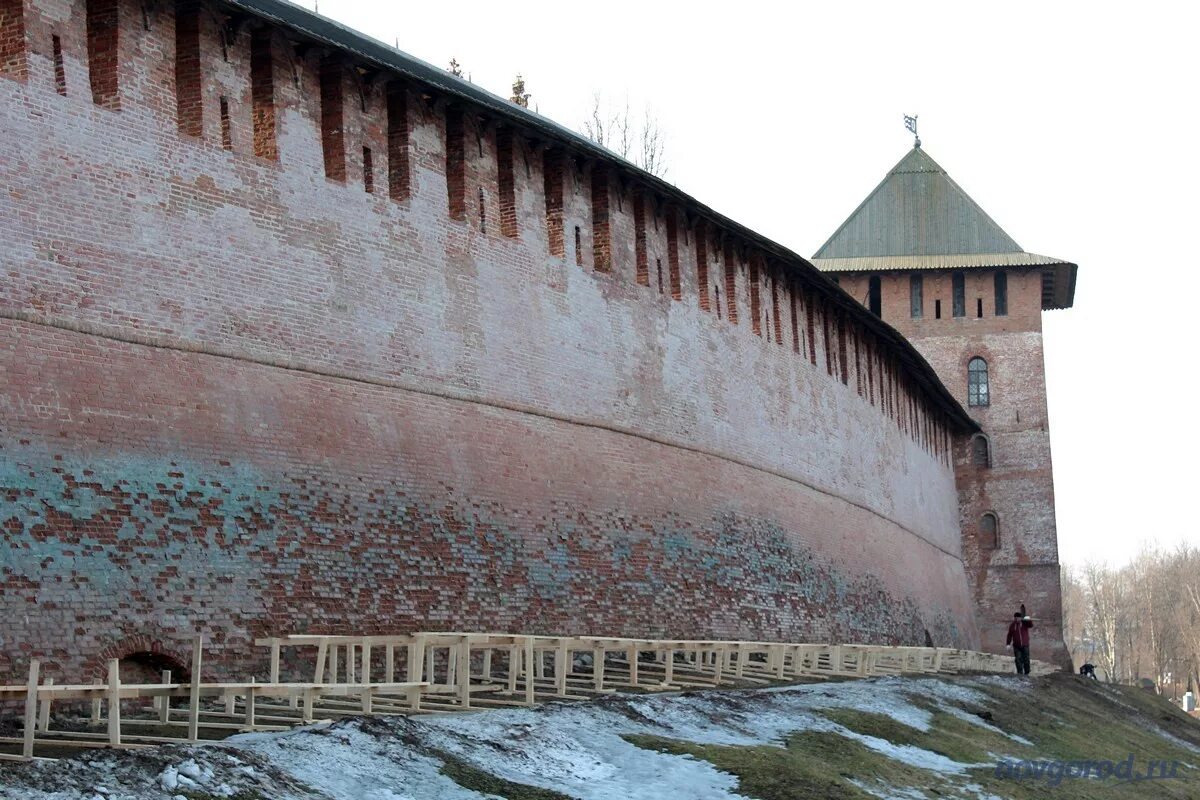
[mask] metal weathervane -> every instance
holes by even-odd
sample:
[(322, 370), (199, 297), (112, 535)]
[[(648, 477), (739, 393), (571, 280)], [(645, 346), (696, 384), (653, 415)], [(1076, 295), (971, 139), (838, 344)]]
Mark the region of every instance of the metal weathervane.
[(904, 114), (904, 121), (906, 129), (914, 134), (914, 147), (918, 148), (921, 147), (921, 142), (918, 133), (918, 119), (917, 115), (909, 116)]

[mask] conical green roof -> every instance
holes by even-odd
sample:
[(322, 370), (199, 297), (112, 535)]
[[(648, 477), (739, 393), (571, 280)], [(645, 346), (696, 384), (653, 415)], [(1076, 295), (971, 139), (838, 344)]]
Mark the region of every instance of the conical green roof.
[(930, 255), (1019, 253), (1022, 248), (922, 149), (914, 146), (813, 257), (818, 259)]
[(1043, 309), (1064, 308), (1072, 306), (1077, 266), (1062, 259), (1025, 252), (919, 145), (906, 154), (812, 258), (812, 263), (823, 272), (836, 273), (1019, 267), (1043, 270)]

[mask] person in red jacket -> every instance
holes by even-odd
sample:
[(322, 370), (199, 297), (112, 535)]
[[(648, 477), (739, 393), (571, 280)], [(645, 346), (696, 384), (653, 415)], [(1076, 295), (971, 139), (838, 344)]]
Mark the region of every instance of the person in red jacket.
[(1006, 645), (1011, 645), (1014, 652), (1016, 671), (1019, 675), (1030, 675), (1030, 651), (1029, 630), (1034, 626), (1030, 617), (1023, 614), (1024, 606), (1022, 606), (1022, 611), (1014, 612), (1014, 618), (1009, 627), (1006, 640)]

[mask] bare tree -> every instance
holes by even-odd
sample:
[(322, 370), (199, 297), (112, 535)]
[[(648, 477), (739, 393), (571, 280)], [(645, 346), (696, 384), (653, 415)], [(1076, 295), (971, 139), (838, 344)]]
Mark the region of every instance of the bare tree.
[(667, 170), (665, 155), (665, 138), (657, 119), (648, 107), (639, 119), (634, 119), (627, 99), (621, 108), (614, 108), (612, 104), (603, 101), (601, 93), (595, 91), (590, 116), (582, 122), (583, 133), (593, 141), (658, 177), (665, 177)]
[(1182, 688), (1200, 689), (1200, 548), (1183, 544), (1173, 552), (1146, 548), (1129, 565), (1116, 569), (1091, 563), (1078, 573), (1064, 569), (1062, 575), (1064, 626), (1073, 659), (1094, 661), (1108, 680), (1136, 681), (1147, 678), (1176, 698)]
[(1089, 630), (1095, 643), (1097, 658), (1107, 680), (1113, 682), (1118, 680), (1121, 660), (1118, 654), (1122, 644), (1122, 616), (1124, 612), (1124, 585), (1120, 577), (1106, 566), (1090, 563), (1084, 567), (1084, 581), (1089, 607)]

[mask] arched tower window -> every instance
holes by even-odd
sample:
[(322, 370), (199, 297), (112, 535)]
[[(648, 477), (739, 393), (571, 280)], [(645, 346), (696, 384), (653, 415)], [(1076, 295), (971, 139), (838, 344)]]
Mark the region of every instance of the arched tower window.
[(984, 513), (980, 519), (979, 527), (980, 543), (981, 549), (989, 549), (993, 550), (999, 548), (998, 531), (998, 521), (997, 517), (994, 513), (989, 511)]
[(968, 405), (972, 407), (985, 407), (990, 405), (990, 392), (987, 361), (980, 357), (973, 357), (968, 364)]
[(881, 288), (881, 278), (877, 275), (872, 275), (869, 279), (868, 304), (869, 310), (878, 317), (882, 317)]
[(972, 462), (975, 466), (990, 467), (992, 463), (990, 447), (990, 442), (987, 436), (983, 434), (976, 434), (972, 437), (971, 444), (971, 450)]

